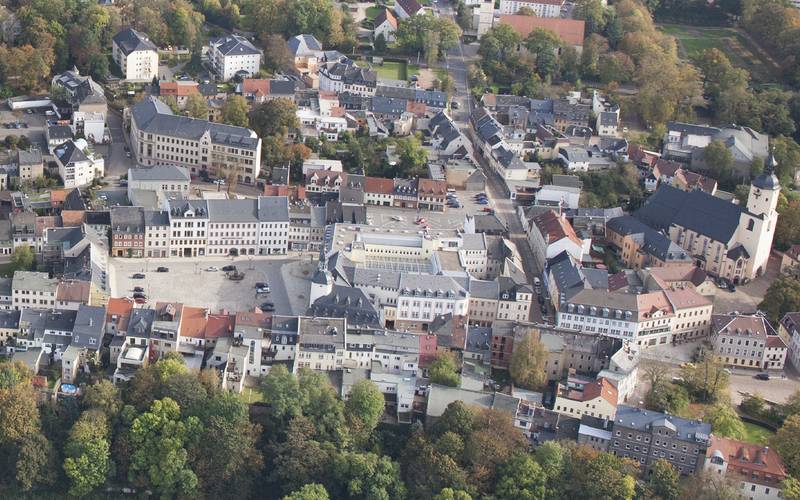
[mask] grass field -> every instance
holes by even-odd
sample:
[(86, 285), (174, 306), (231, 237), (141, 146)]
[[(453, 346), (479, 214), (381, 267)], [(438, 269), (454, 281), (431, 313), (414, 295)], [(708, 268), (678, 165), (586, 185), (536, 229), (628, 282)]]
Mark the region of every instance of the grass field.
[(384, 8), (385, 7), (379, 6), (371, 6), (367, 8), (366, 9), (365, 13), (368, 20), (374, 21), (374, 20), (377, 16)]
[(377, 72), (379, 77), (386, 79), (391, 79), (407, 81), (412, 76), (418, 74), (419, 70), (418, 66), (412, 64), (410, 65), (404, 62), (388, 61), (384, 61), (382, 65), (373, 65), (373, 69)]
[(771, 61), (766, 61), (758, 54), (757, 50), (749, 40), (735, 30), (727, 28), (715, 28), (675, 25), (660, 25), (659, 29), (665, 33), (673, 36), (677, 39), (681, 55), (686, 58), (692, 58), (704, 50), (715, 48), (723, 52), (735, 66), (745, 69), (749, 72), (754, 81), (761, 83), (767, 83), (779, 81), (777, 69), (772, 65)]
[(774, 434), (772, 431), (763, 427), (751, 423), (743, 422), (745, 428), (746, 434), (744, 441), (755, 444), (766, 445)]

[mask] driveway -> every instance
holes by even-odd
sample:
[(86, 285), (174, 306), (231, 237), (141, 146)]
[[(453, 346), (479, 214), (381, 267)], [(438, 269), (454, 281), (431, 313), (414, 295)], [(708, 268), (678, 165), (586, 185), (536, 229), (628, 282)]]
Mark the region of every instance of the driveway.
[(122, 121), (122, 116), (114, 110), (110, 109), (107, 116), (107, 125), (111, 135), (111, 143), (107, 145), (96, 145), (95, 149), (105, 156), (105, 178), (118, 178), (123, 175), (127, 174), (129, 168), (135, 167), (135, 161), (131, 158), (127, 158), (125, 150), (127, 142), (127, 138), (124, 133)]
[(726, 290), (718, 289), (714, 299), (714, 313), (720, 314), (734, 311), (745, 312), (753, 312), (757, 310), (759, 304), (763, 299), (770, 284), (779, 277), (780, 260), (777, 256), (771, 255), (765, 275), (752, 281), (745, 285), (737, 286), (736, 292), (730, 292)]

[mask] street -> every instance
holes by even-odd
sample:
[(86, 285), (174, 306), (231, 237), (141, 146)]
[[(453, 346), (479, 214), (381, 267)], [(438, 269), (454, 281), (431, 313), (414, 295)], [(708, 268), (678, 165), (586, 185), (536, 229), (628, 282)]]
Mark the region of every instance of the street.
[[(484, 172), (487, 178), (487, 186), (486, 193), (490, 199), (498, 217), (505, 223), (509, 231), (509, 238), (519, 249), (528, 282), (532, 284), (533, 278), (542, 276), (543, 270), (538, 268), (526, 235), (516, 213), (516, 208), (513, 201), (506, 195), (501, 180), (496, 172), (489, 168), (485, 160), (474, 152), (473, 157)], [(468, 68), (471, 61), (477, 60), (477, 45), (464, 45), (460, 39), (458, 45), (447, 53), (444, 62), (440, 63), (453, 78), (455, 85), (453, 100), (458, 101), (460, 109), (451, 111), (451, 116), (464, 133), (470, 128), (469, 120), (473, 107), (468, 78)], [(540, 323), (544, 321), (549, 322), (553, 320), (542, 316), (538, 302), (534, 301), (531, 308), (530, 321)], [(450, 3), (440, 3), (440, 15), (450, 17), (455, 21), (455, 11)], [(473, 152), (477, 149), (473, 146)], [(471, 138), (471, 134), (466, 135)]]

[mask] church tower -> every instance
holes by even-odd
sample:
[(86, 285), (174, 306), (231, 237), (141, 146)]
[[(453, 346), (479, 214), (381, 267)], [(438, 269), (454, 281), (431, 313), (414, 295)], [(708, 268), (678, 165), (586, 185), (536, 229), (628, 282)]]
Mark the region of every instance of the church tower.
[(776, 209), (780, 193), (780, 183), (775, 173), (777, 165), (774, 155), (771, 153), (765, 161), (763, 172), (752, 181), (748, 197), (746, 209), (741, 216), (738, 231), (739, 236), (738, 240), (747, 251), (750, 257), (745, 276), (752, 277), (759, 276), (765, 272), (770, 253), (775, 231), (778, 215)]

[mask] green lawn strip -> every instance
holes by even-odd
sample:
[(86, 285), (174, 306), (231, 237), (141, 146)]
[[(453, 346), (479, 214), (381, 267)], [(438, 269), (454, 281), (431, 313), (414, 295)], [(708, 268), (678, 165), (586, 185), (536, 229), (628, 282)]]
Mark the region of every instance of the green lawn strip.
[(743, 422), (745, 429), (745, 436), (744, 441), (754, 444), (763, 445), (767, 445), (774, 433), (768, 429), (753, 423)]
[(367, 19), (371, 21), (373, 21), (384, 8), (385, 7), (379, 6), (371, 6), (367, 8), (366, 9), (365, 14)]

